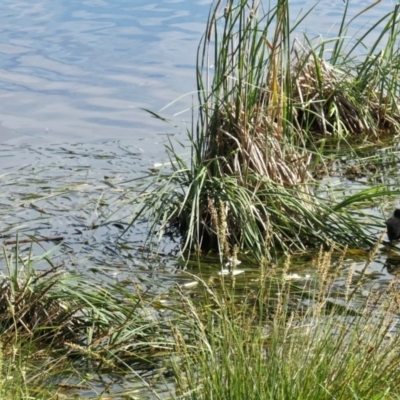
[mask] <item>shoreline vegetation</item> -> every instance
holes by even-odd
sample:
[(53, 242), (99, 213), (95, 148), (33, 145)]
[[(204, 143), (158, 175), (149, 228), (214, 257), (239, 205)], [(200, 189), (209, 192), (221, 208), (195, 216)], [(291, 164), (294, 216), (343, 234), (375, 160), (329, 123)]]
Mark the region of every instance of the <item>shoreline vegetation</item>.
[[(181, 156), (172, 140), (167, 149), (170, 167), (131, 190), (119, 186), (109, 213), (115, 214), (118, 200), (137, 208), (130, 224), (105, 220), (125, 233), (135, 223), (149, 221), (149, 242), (166, 234), (181, 238), (185, 265), (180, 273), (187, 281), (171, 287), (152, 279), (154, 272), (150, 267), (143, 276), (126, 274), (120, 282), (69, 272), (67, 263), (53, 259), (51, 249), (40, 256), (33, 254), (34, 237), (29, 237), (30, 248), (21, 251), (18, 237), (12, 251), (3, 246), (4, 269), (0, 279), (0, 361), (0, 399), (61, 399), (65, 398), (122, 399), (328, 399), (400, 399), (399, 276), (380, 286), (369, 275), (369, 268), (383, 244), (383, 218), (370, 216), (368, 210), (375, 206), (382, 214), (393, 207), (391, 202), (400, 192), (395, 180), (383, 177), (389, 168), (398, 168), (397, 150), (400, 122), (398, 73), (400, 63), (399, 40), (399, 6), (354, 38), (346, 34), (355, 17), (348, 18), (348, 1), (336, 36), (318, 40), (296, 33), (299, 25), (312, 9), (291, 23), (288, 0), (273, 7), (262, 1), (220, 0), (213, 3), (202, 40), (199, 45), (197, 62), (198, 114), (188, 131), (190, 159)], [(353, 193), (332, 190), (330, 177), (344, 180), (366, 177), (365, 185), (354, 185)], [(238, 270), (237, 258), (249, 258), (258, 268)], [(364, 262), (361, 268), (349, 263), (350, 253), (359, 252)], [(307, 254), (308, 273), (295, 267), (294, 261)], [(95, 208), (108, 201), (103, 189)], [(366, 41), (373, 31), (377, 40), (367, 48)], [(214, 268), (199, 256), (214, 256)], [(108, 190), (117, 189), (106, 177)], [(101, 226), (92, 220), (90, 230)], [(118, 250), (132, 250), (123, 243)], [(378, 1), (358, 14), (378, 5)]]
[(39, 274), (34, 267), (39, 260), (28, 259), (16, 261), (12, 253), (8, 255), (10, 270), (1, 280), (1, 355), (0, 394), (3, 399), (45, 399), (82, 398), (105, 399), (113, 398), (174, 399), (337, 399), (396, 399), (400, 397), (399, 276), (394, 277), (385, 287), (378, 285), (368, 277), (368, 267), (376, 255), (382, 242), (378, 241), (360, 270), (345, 264), (347, 252), (319, 251), (312, 260), (314, 273), (293, 273), (291, 256), (286, 257), (281, 266), (263, 261), (250, 280), (243, 275), (236, 275), (234, 266), (230, 275), (207, 274), (186, 272), (187, 282), (173, 288), (160, 285), (158, 294), (143, 291), (140, 287), (106, 283), (82, 276), (72, 276), (53, 266)]

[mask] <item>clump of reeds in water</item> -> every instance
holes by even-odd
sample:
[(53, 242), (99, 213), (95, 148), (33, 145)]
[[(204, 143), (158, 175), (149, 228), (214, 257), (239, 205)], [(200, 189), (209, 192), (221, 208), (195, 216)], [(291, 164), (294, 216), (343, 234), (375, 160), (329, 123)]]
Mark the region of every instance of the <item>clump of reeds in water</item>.
[[(291, 40), (299, 22), (290, 24), (289, 1), (279, 1), (275, 7), (268, 8), (260, 1), (227, 1), (224, 11), (220, 0), (212, 7), (197, 59), (197, 82), (199, 97), (199, 117), (189, 136), (191, 143), (191, 159), (189, 164), (179, 156), (172, 144), (169, 150), (173, 172), (167, 177), (163, 174), (161, 183), (136, 218), (140, 217), (146, 210), (157, 210), (152, 215), (152, 234), (161, 227), (175, 228), (183, 236), (186, 248), (202, 250), (218, 248), (220, 229), (215, 223), (210, 205), (226, 220), (224, 237), (230, 245), (250, 250), (259, 258), (275, 249), (287, 250), (332, 245), (366, 246), (372, 243), (370, 226), (367, 219), (356, 219), (356, 213), (346, 207), (370, 195), (338, 200), (337, 204), (314, 195), (314, 168), (324, 166), (323, 145), (317, 141), (324, 137), (359, 142), (376, 139), (381, 135), (398, 134), (400, 117), (398, 105), (399, 91), (397, 75), (400, 57), (395, 45), (398, 34), (398, 6), (362, 35), (346, 53), (346, 33), (349, 26), (346, 3), (341, 25), (336, 39), (314, 42), (305, 36), (304, 43)], [(359, 54), (363, 42), (373, 29), (382, 29), (367, 55)], [(378, 57), (374, 52), (383, 47)]]
[[(294, 103), (293, 108), (293, 121), (298, 131), (307, 130), (307, 140), (312, 141), (325, 137), (345, 138), (356, 143), (397, 135), (400, 131), (400, 111), (398, 97), (393, 94), (398, 93), (397, 82), (384, 82), (385, 76), (378, 76), (375, 80), (360, 82), (359, 65), (349, 65), (345, 63), (341, 65), (334, 65), (318, 56), (315, 51), (303, 49), (299, 52), (295, 52), (296, 56), (293, 63), (292, 82), (292, 87)], [(378, 57), (374, 57), (373, 63), (364, 60), (375, 73), (387, 60), (383, 61)], [(392, 73), (397, 74), (397, 65), (391, 65)], [(383, 83), (387, 84), (386, 88), (382, 89)], [(372, 55), (366, 55), (368, 59)], [(386, 63), (385, 69), (389, 67)]]
[[(125, 373), (127, 364), (137, 364), (143, 371), (151, 365), (153, 357), (157, 357), (159, 342), (164, 351), (172, 344), (162, 331), (169, 325), (150, 316), (150, 302), (141, 298), (141, 290), (134, 285), (130, 288), (109, 282), (99, 281), (93, 276), (72, 275), (63, 270), (61, 265), (55, 267), (48, 258), (48, 254), (36, 257), (31, 252), (24, 254), (17, 249), (14, 253), (6, 253), (6, 271), (0, 272), (0, 355), (4, 356), (4, 364), (15, 362), (17, 348), (21, 347), (20, 362), (27, 371), (27, 379), (34, 379), (35, 369), (34, 361), (39, 357), (43, 357), (46, 370), (43, 380), (51, 381), (53, 375), (60, 379), (71, 375), (75, 381), (79, 381), (79, 366), (85, 365), (85, 372), (95, 370), (99, 373)], [(38, 272), (35, 268), (42, 261), (48, 261), (48, 268)]]

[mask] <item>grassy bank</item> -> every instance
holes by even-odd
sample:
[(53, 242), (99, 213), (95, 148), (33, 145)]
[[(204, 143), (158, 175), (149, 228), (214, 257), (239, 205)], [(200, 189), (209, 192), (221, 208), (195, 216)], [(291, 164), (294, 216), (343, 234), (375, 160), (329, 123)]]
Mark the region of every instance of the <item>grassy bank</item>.
[[(3, 398), (17, 399), (40, 398), (68, 398), (73, 392), (78, 396), (97, 399), (118, 398), (225, 399), (387, 399), (400, 398), (399, 365), (398, 353), (400, 349), (398, 276), (383, 287), (368, 276), (369, 267), (381, 245), (379, 241), (366, 259), (363, 268), (346, 267), (347, 252), (322, 251), (309, 260), (311, 273), (293, 272), (293, 258), (287, 257), (280, 266), (265, 261), (248, 276), (239, 272), (238, 267), (232, 267), (232, 274), (203, 274), (186, 272), (187, 280), (185, 284), (159, 289), (157, 295), (127, 286), (126, 282), (114, 284), (81, 276), (73, 276), (52, 267), (41, 273), (35, 273), (26, 261), (2, 280), (1, 339), (1, 359), (0, 392)], [(10, 258), (10, 266), (17, 264)]]
[(370, 260), (358, 274), (352, 268), (342, 279), (343, 284), (338, 284), (337, 273), (340, 264), (332, 265), (332, 252), (321, 252), (315, 274), (311, 277), (290, 273), (290, 259), (283, 271), (275, 269), (267, 264), (262, 265), (259, 277), (259, 289), (248, 291), (247, 296), (236, 296), (235, 277), (226, 278), (217, 286), (202, 281), (205, 297), (199, 301), (182, 294), (182, 302), (190, 319), (190, 335), (182, 334), (178, 327), (174, 329), (177, 357), (173, 358), (177, 392), (176, 399), (332, 399), (398, 399), (400, 395), (400, 365), (398, 354), (400, 347), (398, 277), (385, 287), (366, 292), (364, 275)]
[[(105, 399), (110, 391), (128, 394), (137, 390), (137, 381), (131, 388), (116, 390), (114, 386), (124, 376), (133, 375), (138, 380), (138, 369), (144, 376), (156, 368), (156, 364), (163, 354), (172, 350), (173, 344), (170, 338), (169, 321), (160, 320), (152, 303), (154, 296), (149, 293), (145, 296), (141, 288), (133, 283), (118, 284), (80, 274), (73, 275), (59, 266), (53, 265), (47, 253), (39, 257), (17, 251), (7, 254), (6, 272), (0, 276), (0, 358), (1, 362), (0, 387), (1, 399), (29, 399), (70, 398), (69, 393), (83, 394), (87, 397)], [(140, 377), (140, 386), (146, 386), (145, 379)], [(42, 264), (47, 263), (47, 268)]]

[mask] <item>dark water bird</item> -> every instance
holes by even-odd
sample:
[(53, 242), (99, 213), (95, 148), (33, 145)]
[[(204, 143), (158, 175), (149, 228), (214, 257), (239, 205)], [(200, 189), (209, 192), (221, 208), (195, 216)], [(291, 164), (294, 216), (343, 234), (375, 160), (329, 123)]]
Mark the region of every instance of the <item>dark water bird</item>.
[(400, 239), (400, 209), (396, 209), (393, 214), (393, 216), (388, 219), (385, 223), (387, 227), (387, 234), (390, 241), (391, 242)]

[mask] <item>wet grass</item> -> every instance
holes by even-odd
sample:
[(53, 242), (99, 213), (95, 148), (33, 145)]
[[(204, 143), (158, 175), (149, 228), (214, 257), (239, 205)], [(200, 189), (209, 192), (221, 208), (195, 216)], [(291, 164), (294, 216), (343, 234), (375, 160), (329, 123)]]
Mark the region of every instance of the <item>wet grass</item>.
[[(7, 273), (1, 276), (0, 336), (3, 353), (3, 363), (10, 368), (5, 382), (14, 374), (23, 373), (19, 378), (24, 378), (23, 384), (31, 391), (40, 393), (40, 388), (62, 392), (67, 387), (82, 390), (83, 386), (95, 393), (92, 383), (104, 376), (123, 376), (134, 370), (151, 371), (157, 367), (156, 360), (161, 359), (162, 355), (172, 350), (173, 344), (170, 338), (169, 322), (159, 320), (152, 303), (157, 295), (154, 291), (146, 291), (132, 281), (130, 285), (106, 282), (87, 275), (69, 273), (58, 266), (52, 265), (48, 253), (36, 258), (31, 254), (23, 256), (16, 249), (15, 253), (6, 254), (7, 264)], [(36, 263), (40, 265), (43, 260), (50, 266), (41, 273), (35, 269)], [(18, 391), (20, 384), (14, 380), (13, 390)], [(42, 373), (36, 376), (39, 365)]]

